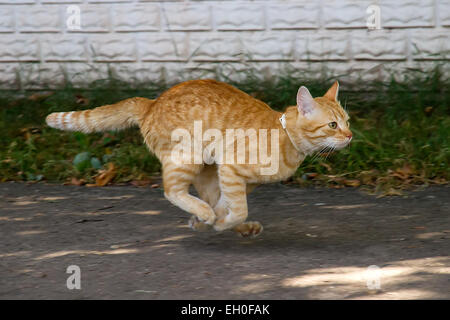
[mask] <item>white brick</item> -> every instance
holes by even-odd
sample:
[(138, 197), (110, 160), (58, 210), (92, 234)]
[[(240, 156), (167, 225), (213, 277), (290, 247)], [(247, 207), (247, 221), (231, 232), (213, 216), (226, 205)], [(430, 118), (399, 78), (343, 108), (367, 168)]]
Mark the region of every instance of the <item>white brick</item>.
[[(140, 2), (165, 2), (163, 3), (170, 2), (182, 2), (186, 0), (137, 0)], [(211, 1), (209, 0), (204, 0), (205, 1)], [(199, 0), (199, 1), (203, 1), (203, 0)]]
[(429, 27), (434, 25), (434, 0), (410, 0), (386, 1), (386, 0), (381, 3), (381, 26), (384, 28), (394, 28), (417, 27)]
[[(347, 83), (353, 86), (361, 83), (361, 79), (368, 81), (376, 80), (381, 81), (387, 78), (388, 76), (386, 72), (385, 66), (391, 62), (384, 61), (382, 64), (378, 61), (357, 61), (355, 62), (346, 63), (338, 62), (331, 62), (327, 63), (327, 77), (333, 79), (339, 80), (341, 87), (345, 88)], [(345, 95), (340, 95), (340, 101), (344, 104), (346, 99)], [(322, 76), (319, 71), (317, 75)], [(395, 64), (400, 64), (396, 60)], [(320, 64), (316, 67), (321, 68)]]
[(87, 0), (87, 2), (92, 3), (112, 3), (129, 2), (133, 0), (131, 0)]
[(450, 59), (450, 36), (449, 32), (432, 33), (428, 32), (415, 32), (412, 36), (411, 42), (413, 47), (412, 46), (412, 51), (414, 59), (427, 60), (446, 59)]
[(113, 20), (114, 30), (122, 32), (124, 31), (128, 32), (135, 31), (154, 31), (159, 30), (160, 26), (159, 6), (151, 4), (140, 4), (136, 5), (132, 4), (126, 4), (122, 5), (113, 5)]
[(41, 47), (42, 57), (44, 61), (87, 61), (87, 56), (85, 48), (86, 46), (84, 37), (72, 34), (66, 34), (68, 35), (46, 36), (41, 39)]
[(170, 3), (162, 4), (163, 17), (165, 18), (165, 30), (172, 31), (184, 31), (211, 30), (211, 19), (209, 6), (204, 4), (200, 5), (193, 4), (185, 2), (187, 3)]
[(160, 81), (163, 75), (162, 72), (162, 65), (151, 63), (122, 63), (118, 64), (111, 65), (111, 70), (115, 78), (126, 82), (132, 84), (144, 83)]
[(296, 39), (296, 46), (297, 58), (301, 60), (309, 60), (313, 61), (328, 60), (347, 60), (349, 57), (349, 46), (347, 33), (337, 32), (331, 34), (327, 32), (325, 33), (300, 33)]
[(99, 36), (97, 35), (89, 37), (89, 48), (90, 56), (94, 58), (92, 59), (97, 62), (119, 62), (136, 61), (136, 50), (135, 39), (126, 34), (120, 35), (105, 35)]
[(294, 2), (290, 2), (279, 4), (271, 4), (268, 8), (268, 18), (271, 29), (303, 29), (319, 28), (319, 3), (317, 2), (304, 1), (300, 3)]
[(264, 35), (245, 35), (242, 40), (244, 47), (244, 53), (247, 60), (252, 61), (290, 61), (294, 60), (294, 37), (289, 35), (282, 34)]
[(95, 64), (95, 65), (83, 63), (71, 63), (69, 64), (65, 64), (64, 67), (67, 79), (67, 81), (75, 86), (85, 86), (95, 80), (108, 79), (108, 70), (110, 66), (106, 64)]
[(40, 60), (38, 39), (34, 38), (27, 35), (0, 35), (0, 61), (29, 61), (34, 62)]
[(231, 4), (216, 5), (213, 7), (214, 13), (214, 19), (218, 30), (265, 30), (264, 11), (264, 7), (261, 5), (250, 3), (229, 3)]
[(69, 29), (66, 23), (66, 19), (70, 16), (64, 9), (64, 26), (67, 32), (108, 32), (110, 29), (110, 19), (109, 6), (105, 5), (96, 5), (92, 4), (90, 5), (84, 5), (80, 6), (81, 24), (80, 30), (73, 30)]
[(192, 79), (207, 78), (214, 78), (216, 74), (214, 70), (218, 67), (216, 63), (208, 63), (204, 62), (200, 63), (188, 63), (190, 64), (183, 63), (179, 63), (171, 62), (169, 63), (164, 63), (162, 70), (163, 74), (163, 79), (166, 79), (168, 82), (173, 83), (184, 81)]
[(61, 31), (61, 25), (60, 10), (59, 6), (46, 5), (44, 6), (24, 6), (16, 7), (16, 11), (18, 15), (18, 29), (22, 32), (57, 32)]
[(35, 89), (41, 89), (49, 87), (62, 87), (65, 83), (65, 77), (63, 69), (59, 64), (47, 64), (41, 63), (39, 64), (23, 64), (20, 66), (21, 82), (21, 88), (26, 90)]
[(450, 2), (447, 0), (442, 0), (439, 2), (438, 9), (439, 15), (440, 17), (441, 25), (446, 27), (450, 27)]
[(18, 64), (14, 63), (0, 63), (0, 88), (13, 89), (19, 89), (20, 81), (19, 74), (20, 74), (18, 66)]
[(0, 4), (33, 4), (39, 2), (36, 0), (0, 0)]
[(14, 11), (13, 7), (0, 7), (0, 32), (13, 32), (15, 24), (14, 19)]
[(41, 0), (41, 3), (48, 4), (74, 4), (81, 3), (84, 1), (82, 0)]
[(368, 15), (366, 12), (368, 6), (373, 3), (370, 1), (364, 1), (344, 0), (339, 1), (323, 1), (323, 22), (325, 28), (367, 28), (366, 23)]
[(400, 32), (392, 32), (381, 30), (374, 31), (360, 31), (352, 33), (351, 37), (353, 58), (359, 60), (402, 60), (406, 59), (407, 51), (407, 37), (406, 33)]
[(190, 44), (190, 55), (194, 61), (238, 61), (242, 59), (242, 48), (240, 38), (237, 36), (230, 36), (219, 34), (213, 34), (215, 35), (202, 36), (192, 36)]
[(188, 56), (188, 44), (189, 40), (186, 34), (177, 35), (172, 33), (163, 35), (152, 33), (150, 34), (142, 34), (138, 35), (138, 50), (141, 61), (186, 61)]

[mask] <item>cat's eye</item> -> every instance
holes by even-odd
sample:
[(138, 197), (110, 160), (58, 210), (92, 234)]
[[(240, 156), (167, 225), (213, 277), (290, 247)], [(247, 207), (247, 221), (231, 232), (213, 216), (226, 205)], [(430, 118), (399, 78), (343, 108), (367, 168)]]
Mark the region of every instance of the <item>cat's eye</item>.
[(328, 124), (330, 128), (335, 129), (337, 128), (337, 123), (335, 122), (331, 122)]

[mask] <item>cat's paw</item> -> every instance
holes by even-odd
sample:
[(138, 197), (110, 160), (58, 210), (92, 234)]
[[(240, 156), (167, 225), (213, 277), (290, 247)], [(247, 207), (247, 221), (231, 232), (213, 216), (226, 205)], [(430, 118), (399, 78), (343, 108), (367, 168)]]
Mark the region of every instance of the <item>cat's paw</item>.
[(201, 221), (197, 216), (194, 215), (193, 214), (189, 220), (189, 227), (195, 231), (206, 231), (211, 229), (212, 227), (211, 225)]
[(259, 235), (263, 231), (263, 227), (259, 222), (255, 221), (249, 221), (241, 224), (235, 227), (233, 230), (238, 233), (243, 237), (255, 237)]

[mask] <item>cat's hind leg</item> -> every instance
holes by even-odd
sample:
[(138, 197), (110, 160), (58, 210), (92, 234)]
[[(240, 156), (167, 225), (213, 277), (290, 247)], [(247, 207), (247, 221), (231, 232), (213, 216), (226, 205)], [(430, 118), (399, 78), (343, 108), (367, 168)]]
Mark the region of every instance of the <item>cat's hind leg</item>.
[(167, 161), (162, 161), (163, 167), (163, 175), (164, 195), (171, 203), (188, 212), (194, 215), (202, 222), (208, 225), (212, 225), (216, 219), (216, 216), (211, 206), (206, 202), (196, 197), (189, 194), (189, 187), (194, 181), (195, 176), (202, 170), (203, 165), (189, 164), (175, 164), (169, 160)]
[[(200, 173), (195, 178), (193, 184), (198, 193), (200, 198), (208, 203), (214, 210), (217, 219), (222, 219), (227, 215), (228, 210), (223, 197), (219, 203), (220, 191), (218, 175), (218, 169), (216, 165), (206, 165)], [(246, 221), (232, 229), (243, 237), (254, 237), (260, 234), (263, 230), (263, 226), (257, 221)], [(189, 225), (193, 230), (202, 231), (210, 230), (212, 227), (202, 222), (194, 215), (192, 215), (189, 221)], [(248, 194), (259, 184), (246, 184), (246, 194)]]
[(225, 215), (217, 219), (214, 225), (214, 229), (217, 231), (221, 231), (232, 228), (241, 224), (245, 221), (248, 215), (246, 185), (244, 178), (238, 174), (232, 166), (224, 165), (220, 165), (218, 171), (218, 177), (221, 194), (218, 203), (215, 208), (216, 213), (218, 208), (224, 208), (226, 213)]
[[(219, 199), (220, 195), (220, 191), (218, 179), (217, 169), (217, 165), (205, 165), (203, 169), (196, 175), (194, 179), (193, 184), (199, 196), (202, 200), (206, 202), (213, 208), (215, 207)], [(206, 224), (202, 222), (194, 215), (192, 215), (189, 221), (189, 225), (193, 230), (198, 231), (205, 231), (211, 229), (211, 226)], [(217, 218), (217, 214), (215, 211), (216, 216)]]
[[(234, 231), (238, 233), (243, 237), (255, 237), (259, 235), (263, 230), (263, 226), (257, 221), (247, 221), (233, 228), (233, 232)], [(247, 186), (246, 191), (247, 195), (255, 189), (258, 185), (259, 184), (247, 184)]]

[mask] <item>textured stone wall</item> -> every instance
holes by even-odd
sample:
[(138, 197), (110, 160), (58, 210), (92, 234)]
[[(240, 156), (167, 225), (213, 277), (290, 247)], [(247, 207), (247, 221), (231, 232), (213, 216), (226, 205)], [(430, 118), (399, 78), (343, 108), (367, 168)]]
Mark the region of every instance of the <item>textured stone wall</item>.
[[(0, 0), (0, 88), (37, 88), (45, 84), (59, 85), (67, 80), (79, 85), (107, 77), (109, 72), (122, 79), (130, 81), (149, 81), (164, 79), (171, 81), (195, 77), (213, 77), (216, 69), (233, 78), (244, 77), (244, 69), (253, 68), (262, 78), (287, 70), (299, 70), (311, 76), (317, 76), (326, 69), (329, 74), (351, 80), (360, 77), (367, 79), (387, 77), (393, 70), (401, 71), (409, 67), (428, 67), (438, 62), (443, 63), (450, 58), (450, 0), (322, 0), (293, 1), (289, 0), (255, 1), (226, 1), (78, 0)], [(380, 29), (368, 30), (367, 21), (371, 14), (367, 9), (374, 4), (380, 9)], [(80, 12), (80, 25), (74, 24), (72, 5)]]

